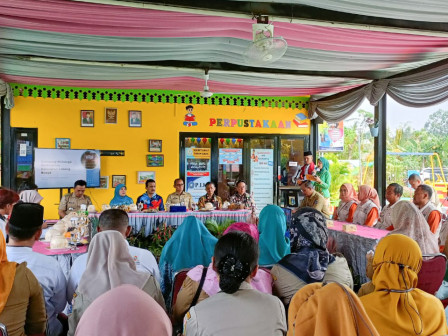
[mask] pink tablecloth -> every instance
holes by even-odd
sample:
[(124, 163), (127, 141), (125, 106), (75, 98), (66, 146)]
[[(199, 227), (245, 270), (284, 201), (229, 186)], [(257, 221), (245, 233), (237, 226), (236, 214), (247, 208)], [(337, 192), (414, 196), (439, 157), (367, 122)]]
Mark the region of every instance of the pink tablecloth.
[(87, 245), (81, 246), (77, 249), (66, 248), (64, 249), (50, 249), (50, 243), (41, 241), (36, 241), (33, 246), (33, 251), (41, 254), (48, 255), (53, 255), (74, 254), (79, 254), (86, 253), (88, 248), (88, 246)]
[(366, 253), (370, 250), (374, 250), (378, 240), (387, 235), (390, 231), (383, 230), (359, 225), (357, 225), (357, 231), (353, 232), (345, 232), (341, 229), (343, 224), (350, 224), (345, 222), (334, 221), (334, 227), (328, 227), (329, 235), (334, 238), (336, 245), (336, 251), (343, 254), (352, 270), (356, 282), (364, 283), (368, 281), (365, 270), (366, 268)]
[[(355, 235), (366, 238), (375, 239), (380, 239), (387, 235), (390, 231), (374, 228), (360, 225), (356, 225), (357, 229), (357, 231), (353, 232), (344, 232), (347, 234)], [(341, 231), (343, 232), (342, 228), (343, 224), (352, 224), (338, 221), (334, 221), (334, 227), (330, 227), (329, 230)]]

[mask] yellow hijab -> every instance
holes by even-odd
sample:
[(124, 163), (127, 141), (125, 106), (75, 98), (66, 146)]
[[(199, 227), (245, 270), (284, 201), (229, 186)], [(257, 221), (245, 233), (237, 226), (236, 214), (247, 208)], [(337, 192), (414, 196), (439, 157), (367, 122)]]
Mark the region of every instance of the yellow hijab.
[(381, 239), (376, 249), (373, 261), (374, 272), (372, 282), (375, 288), (374, 292), (360, 298), (368, 315), (381, 335), (395, 336), (412, 335), (445, 335), (448, 331), (445, 315), (441, 301), (435, 297), (416, 288), (418, 280), (418, 275), (422, 262), (422, 255), (419, 245), (412, 239), (402, 234), (393, 234)]
[(6, 243), (5, 239), (1, 230), (0, 231), (0, 313), (2, 312), (5, 306), (12, 288), (15, 276), (17, 263), (13, 262), (9, 262), (7, 259), (6, 250)]
[(365, 311), (358, 297), (347, 287), (341, 284), (335, 283), (331, 283), (324, 285), (321, 283), (314, 283), (305, 286), (296, 293), (290, 303), (288, 315), (288, 336), (332, 336), (336, 335), (353, 336), (379, 336), (379, 335)]

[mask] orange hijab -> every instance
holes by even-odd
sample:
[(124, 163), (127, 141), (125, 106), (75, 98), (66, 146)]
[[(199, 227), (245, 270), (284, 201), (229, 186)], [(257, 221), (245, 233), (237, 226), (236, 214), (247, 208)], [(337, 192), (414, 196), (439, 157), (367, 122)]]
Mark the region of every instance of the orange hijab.
[(1, 230), (0, 231), (0, 313), (2, 312), (5, 306), (12, 288), (14, 281), (16, 270), (17, 263), (13, 262), (9, 262), (7, 259), (6, 250), (6, 244), (5, 239)]
[(376, 190), (373, 188), (367, 185), (360, 185), (359, 188), (358, 198), (359, 200), (362, 204), (366, 202), (366, 201), (370, 199), (372, 201), (379, 207), (377, 208), (381, 208), (381, 207), (378, 195)]
[(413, 239), (401, 234), (391, 234), (380, 240), (376, 249), (373, 261), (374, 272), (372, 282), (375, 288), (374, 292), (360, 298), (368, 315), (381, 335), (395, 336), (410, 335), (445, 335), (448, 331), (444, 310), (441, 301), (434, 296), (417, 289), (418, 275), (422, 262), (422, 254), (418, 245)]
[(325, 285), (321, 283), (314, 283), (305, 286), (296, 293), (292, 299), (289, 307), (288, 322), (288, 336), (331, 336), (335, 335), (354, 336), (380, 336), (373, 325), (356, 294), (347, 287), (341, 284), (333, 282)]

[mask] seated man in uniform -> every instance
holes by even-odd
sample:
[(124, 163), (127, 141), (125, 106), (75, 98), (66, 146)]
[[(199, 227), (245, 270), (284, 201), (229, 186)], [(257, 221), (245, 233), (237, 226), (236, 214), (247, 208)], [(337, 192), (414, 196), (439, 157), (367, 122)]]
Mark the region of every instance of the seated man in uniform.
[[(132, 229), (129, 225), (129, 219), (127, 213), (120, 209), (110, 209), (103, 212), (99, 217), (98, 232), (110, 230), (114, 230), (120, 232), (123, 236), (123, 240), (128, 236)], [(129, 252), (135, 261), (137, 271), (149, 273), (153, 275), (157, 281), (160, 281), (160, 272), (155, 258), (152, 253), (148, 250), (131, 246), (126, 242), (129, 248)], [(71, 303), (73, 296), (81, 278), (86, 268), (88, 254), (86, 253), (76, 258), (70, 271), (67, 289), (67, 301)]]
[(438, 234), (442, 217), (440, 211), (436, 207), (433, 202), (430, 201), (432, 196), (432, 189), (429, 185), (422, 184), (417, 187), (413, 197), (413, 202), (420, 210), (428, 223), (431, 231), (438, 236)]
[(85, 204), (86, 208), (93, 203), (88, 195), (84, 195), (86, 188), (87, 183), (83, 180), (77, 180), (74, 184), (74, 189), (73, 193), (69, 193), (63, 196), (60, 202), (59, 208), (58, 209), (58, 213), (61, 218), (65, 217), (69, 212), (74, 211), (79, 211), (81, 207), (81, 204)]
[[(414, 190), (416, 190), (418, 186), (424, 184), (419, 174), (411, 174), (409, 177), (408, 181), (411, 186)], [(432, 195), (430, 199), (431, 202), (437, 207), (439, 207), (440, 204), (439, 199), (437, 195), (437, 193), (433, 187), (428, 185), (431, 189), (432, 191)]]
[(43, 216), (44, 208), (40, 205), (33, 203), (18, 203), (13, 208), (10, 220), (6, 226), (6, 230), (9, 235), (9, 242), (6, 248), (6, 252), (9, 261), (20, 263), (26, 262), (28, 267), (37, 279), (43, 290), (47, 319), (47, 335), (54, 336), (60, 335), (63, 330), (63, 325), (57, 320), (57, 315), (63, 311), (66, 305), (66, 278), (57, 260), (51, 257), (33, 251), (32, 246), (40, 237), (42, 232)]
[(314, 208), (322, 213), (328, 219), (330, 215), (330, 211), (324, 197), (320, 194), (315, 191), (313, 183), (310, 181), (303, 181), (300, 187), (304, 195), (305, 196), (300, 205), (299, 208), (308, 207)]
[(178, 178), (174, 180), (174, 186), (176, 190), (175, 192), (168, 195), (166, 202), (167, 205), (173, 205), (177, 204), (184, 205), (189, 209), (192, 210), (193, 206), (193, 199), (191, 194), (184, 191), (184, 181), (180, 178)]
[(162, 197), (157, 194), (156, 193), (156, 184), (155, 180), (152, 179), (148, 179), (145, 184), (146, 188), (146, 193), (145, 193), (138, 197), (136, 204), (143, 203), (143, 209), (154, 209), (159, 211), (163, 211), (165, 210), (163, 201)]
[(391, 183), (387, 188), (385, 193), (386, 199), (389, 202), (381, 211), (379, 220), (375, 226), (376, 228), (392, 230), (394, 229), (392, 224), (391, 219), (392, 210), (395, 204), (400, 200), (403, 193), (403, 188), (400, 184), (396, 183)]

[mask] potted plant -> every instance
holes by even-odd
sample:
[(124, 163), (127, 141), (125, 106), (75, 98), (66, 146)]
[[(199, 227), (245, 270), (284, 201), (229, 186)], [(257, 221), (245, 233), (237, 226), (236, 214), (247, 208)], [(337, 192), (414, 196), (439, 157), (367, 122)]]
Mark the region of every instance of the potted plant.
[(379, 133), (379, 121), (369, 117), (370, 118), (366, 118), (366, 123), (369, 127), (370, 131), (372, 137), (377, 137)]

